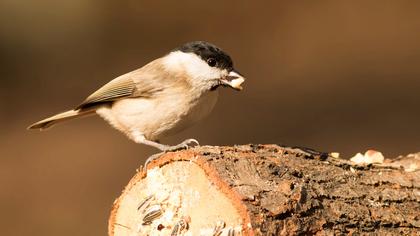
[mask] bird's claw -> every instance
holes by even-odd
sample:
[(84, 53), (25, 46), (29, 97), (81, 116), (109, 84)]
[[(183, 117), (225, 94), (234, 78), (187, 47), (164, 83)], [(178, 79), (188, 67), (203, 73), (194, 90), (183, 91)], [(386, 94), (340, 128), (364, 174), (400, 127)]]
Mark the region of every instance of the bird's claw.
[(199, 142), (195, 139), (189, 139), (185, 140), (181, 143), (173, 146), (169, 146), (166, 150), (164, 150), (165, 152), (176, 151), (178, 150), (187, 149), (193, 146), (198, 146), (199, 144)]
[(199, 142), (195, 139), (186, 139), (188, 140), (184, 140), (183, 142), (173, 146), (168, 146), (164, 149), (161, 151), (163, 151), (162, 153), (158, 153), (151, 156), (146, 160), (144, 167), (144, 171), (147, 172), (147, 167), (149, 163), (158, 158), (163, 154), (167, 152), (175, 151), (180, 150), (187, 149), (193, 146), (199, 146)]

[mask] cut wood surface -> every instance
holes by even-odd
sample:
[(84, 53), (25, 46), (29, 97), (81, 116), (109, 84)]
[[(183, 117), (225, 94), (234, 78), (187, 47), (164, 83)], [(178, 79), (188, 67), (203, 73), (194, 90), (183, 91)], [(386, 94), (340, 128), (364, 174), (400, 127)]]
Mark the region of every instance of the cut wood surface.
[(240, 145), (242, 146), (223, 147), (202, 146), (183, 151), (167, 153), (148, 165), (147, 174), (140, 167), (138, 172), (131, 180), (114, 204), (109, 221), (109, 236), (138, 235), (315, 235), (420, 235), (420, 154), (413, 154), (380, 164), (357, 165), (347, 160), (335, 158), (328, 154), (307, 149), (284, 147), (276, 145)]

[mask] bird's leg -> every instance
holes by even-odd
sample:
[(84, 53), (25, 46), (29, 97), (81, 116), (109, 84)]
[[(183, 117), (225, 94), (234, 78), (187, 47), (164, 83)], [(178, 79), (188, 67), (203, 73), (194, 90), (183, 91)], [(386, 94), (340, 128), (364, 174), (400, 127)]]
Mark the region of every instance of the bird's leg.
[(132, 134), (133, 140), (137, 143), (143, 144), (154, 147), (162, 151), (161, 153), (155, 154), (151, 156), (146, 160), (144, 169), (146, 169), (147, 165), (152, 161), (156, 159), (166, 152), (175, 151), (185, 149), (187, 149), (194, 144), (199, 145), (198, 141), (194, 139), (188, 139), (183, 141), (183, 142), (176, 145), (171, 146), (162, 144), (146, 139), (146, 137), (142, 134), (138, 132), (133, 132)]
[(136, 133), (132, 133), (133, 139), (136, 143), (143, 144), (156, 148), (164, 152), (170, 147), (170, 146), (162, 144), (146, 139), (144, 135), (142, 134)]
[(176, 145), (171, 146), (167, 146), (167, 148), (168, 149), (164, 150), (165, 152), (174, 151), (185, 149), (187, 149), (192, 146), (196, 145), (197, 147), (199, 144), (199, 142), (195, 139), (187, 139), (182, 142)]
[(175, 151), (183, 149), (187, 149), (191, 146), (195, 144), (195, 145), (199, 145), (198, 141), (194, 139), (188, 139), (178, 144), (173, 146), (161, 144), (157, 142), (146, 139), (146, 137), (142, 134), (137, 132), (133, 132), (132, 134), (133, 140), (137, 143), (143, 144), (154, 147), (162, 151), (163, 152)]

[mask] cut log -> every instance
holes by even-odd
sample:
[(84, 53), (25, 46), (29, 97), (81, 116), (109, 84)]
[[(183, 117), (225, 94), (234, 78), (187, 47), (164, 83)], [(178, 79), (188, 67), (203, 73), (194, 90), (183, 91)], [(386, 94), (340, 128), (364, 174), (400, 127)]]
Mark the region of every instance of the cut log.
[(318, 152), (308, 149), (282, 147), (277, 145), (244, 145), (231, 147), (216, 147), (204, 146), (182, 151), (165, 154), (148, 165), (147, 175), (142, 169), (134, 176), (114, 204), (109, 221), (109, 236), (139, 235), (313, 235), (359, 234), (386, 235), (420, 235), (420, 154), (401, 157), (396, 161), (381, 164), (357, 165), (349, 161), (333, 157), (327, 153)]

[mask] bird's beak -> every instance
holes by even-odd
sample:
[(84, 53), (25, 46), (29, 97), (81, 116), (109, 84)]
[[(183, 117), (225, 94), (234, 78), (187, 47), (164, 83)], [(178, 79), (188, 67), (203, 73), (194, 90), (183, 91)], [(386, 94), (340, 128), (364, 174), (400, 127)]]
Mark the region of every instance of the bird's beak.
[(245, 80), (245, 78), (237, 72), (235, 70), (231, 70), (228, 75), (220, 80), (220, 81), (223, 86), (227, 86), (239, 91), (243, 89), (241, 85)]

